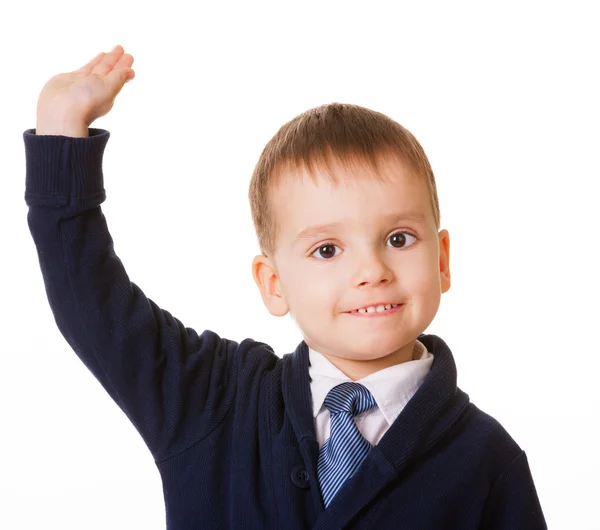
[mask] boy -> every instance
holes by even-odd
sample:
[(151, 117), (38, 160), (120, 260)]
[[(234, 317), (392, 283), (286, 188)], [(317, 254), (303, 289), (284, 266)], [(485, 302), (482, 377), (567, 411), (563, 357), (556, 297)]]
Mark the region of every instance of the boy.
[(115, 252), (100, 205), (105, 199), (101, 161), (110, 133), (88, 125), (109, 111), (118, 92), (132, 76), (133, 58), (118, 45), (111, 53), (99, 55), (79, 71), (53, 77), (39, 94), (37, 128), (24, 131), (27, 166), (25, 199), (29, 207), (28, 221), (37, 249), (49, 301), (61, 334), (137, 428), (155, 459), (163, 484), (168, 528), (175, 530), (207, 528), (313, 529), (542, 529), (546, 526), (524, 451), (493, 418), (476, 408), (456, 385), (456, 370), (451, 351), (440, 337), (422, 334), (435, 316), (442, 293), (450, 289), (449, 232), (439, 229), (439, 211), (434, 176), (421, 146), (407, 130), (383, 115), (358, 106), (333, 104), (310, 110), (283, 126), (265, 147), (252, 177), (249, 196), (261, 252), (253, 261), (253, 275), (267, 309), (276, 317), (291, 313), (305, 338), (293, 352), (280, 359), (267, 344), (248, 339), (236, 344), (207, 329), (199, 334), (159, 307), (131, 282)]

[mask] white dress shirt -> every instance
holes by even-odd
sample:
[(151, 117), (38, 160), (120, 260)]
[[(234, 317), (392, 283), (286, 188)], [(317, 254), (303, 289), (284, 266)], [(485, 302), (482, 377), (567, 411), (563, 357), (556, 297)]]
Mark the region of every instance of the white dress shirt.
[[(373, 445), (377, 444), (418, 389), (431, 367), (434, 357), (418, 339), (415, 345), (422, 353), (416, 352), (415, 359), (380, 370), (356, 381), (366, 387), (375, 399), (377, 406), (366, 412), (354, 417), (357, 426), (362, 435)], [(323, 355), (309, 347), (309, 375), (312, 380), (310, 384), (313, 403), (313, 414), (317, 438), (320, 449), (330, 434), (330, 412), (323, 404), (326, 396), (333, 387), (344, 382), (353, 380), (342, 372)]]

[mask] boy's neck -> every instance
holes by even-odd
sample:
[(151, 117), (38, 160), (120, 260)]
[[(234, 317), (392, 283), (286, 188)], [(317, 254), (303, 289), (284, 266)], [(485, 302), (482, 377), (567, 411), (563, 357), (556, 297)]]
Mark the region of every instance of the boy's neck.
[(361, 379), (371, 374), (392, 366), (420, 358), (419, 351), (421, 350), (415, 348), (416, 344), (416, 339), (388, 355), (377, 359), (363, 360), (354, 360), (342, 358), (322, 353), (330, 362), (346, 375), (354, 381)]

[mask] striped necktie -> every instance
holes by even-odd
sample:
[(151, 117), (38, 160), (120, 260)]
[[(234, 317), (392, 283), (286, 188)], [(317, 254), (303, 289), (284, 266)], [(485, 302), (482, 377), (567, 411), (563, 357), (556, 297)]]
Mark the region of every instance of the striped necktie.
[(331, 420), (331, 434), (322, 447), (319, 454), (317, 466), (318, 478), (324, 503), (326, 508), (348, 478), (353, 475), (365, 458), (372, 446), (360, 433), (354, 421), (354, 416), (365, 412), (376, 406), (376, 402), (368, 389), (359, 383), (351, 382), (345, 382), (334, 387), (326, 396), (324, 404), (330, 412)]

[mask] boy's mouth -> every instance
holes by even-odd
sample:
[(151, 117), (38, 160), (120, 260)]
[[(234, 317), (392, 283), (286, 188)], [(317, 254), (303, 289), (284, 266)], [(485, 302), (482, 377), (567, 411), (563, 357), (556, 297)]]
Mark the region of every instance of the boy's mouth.
[(385, 314), (395, 312), (401, 307), (403, 306), (403, 304), (389, 303), (379, 303), (345, 312), (348, 314), (365, 315), (372, 315)]

